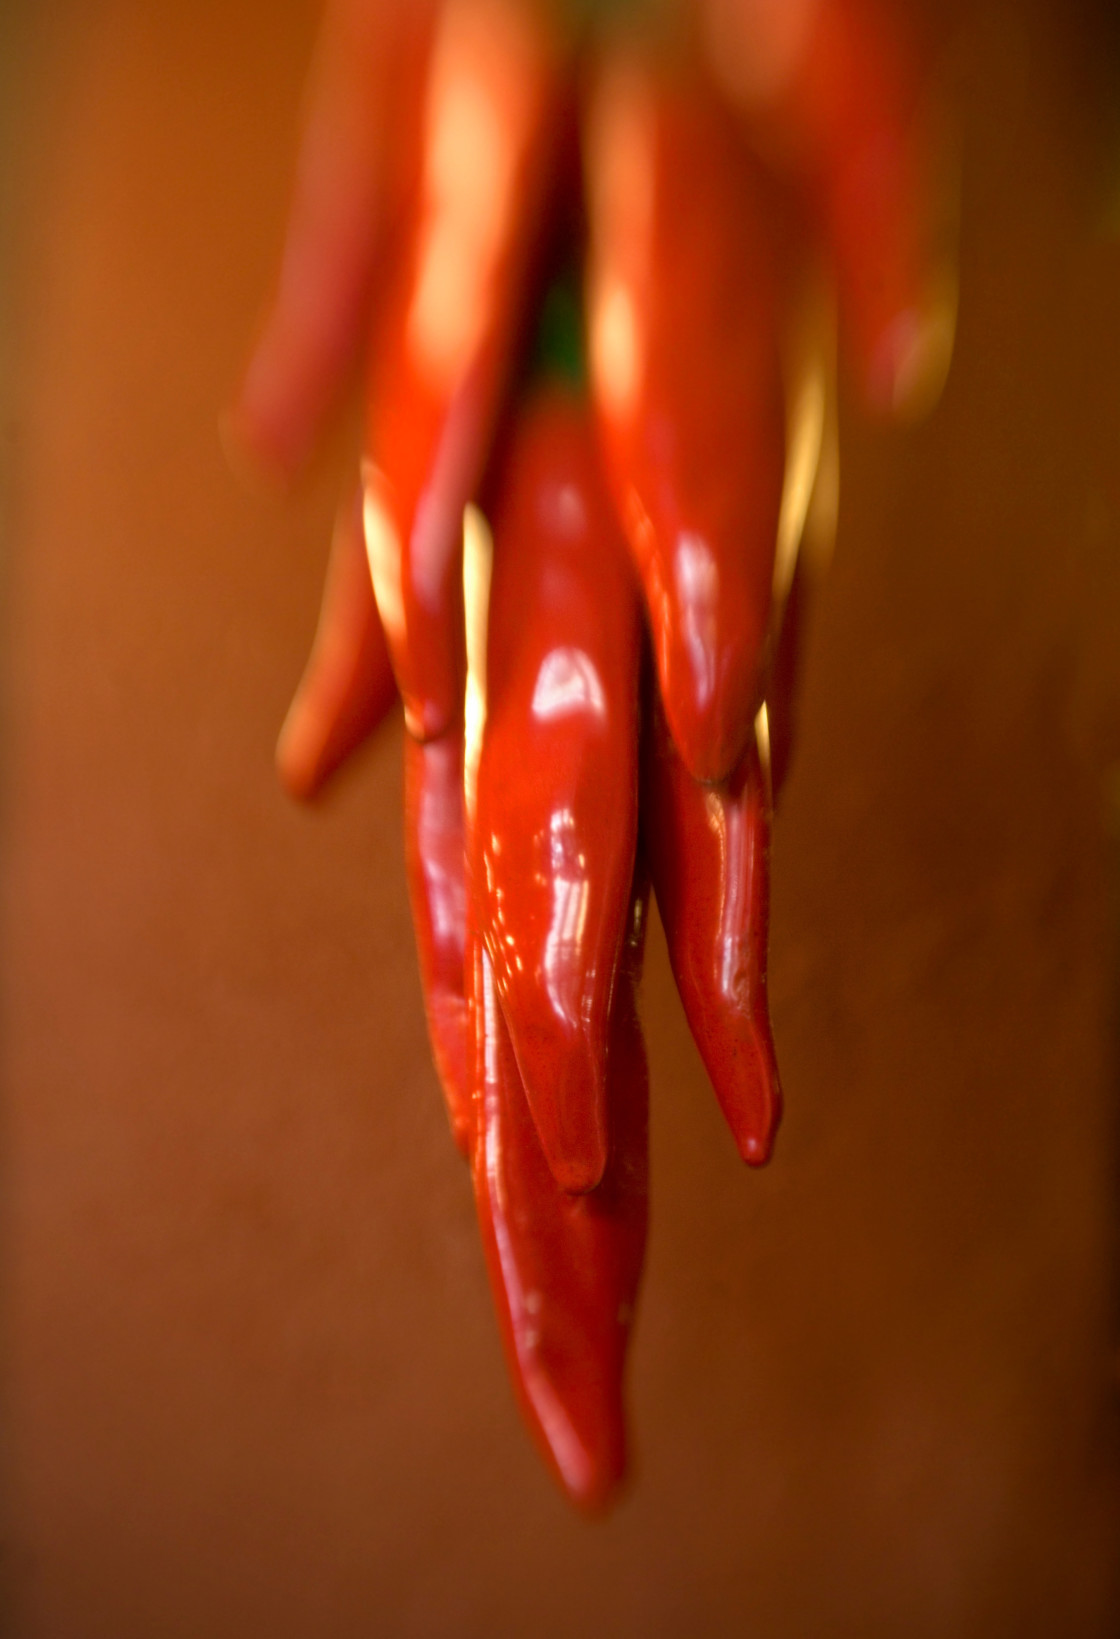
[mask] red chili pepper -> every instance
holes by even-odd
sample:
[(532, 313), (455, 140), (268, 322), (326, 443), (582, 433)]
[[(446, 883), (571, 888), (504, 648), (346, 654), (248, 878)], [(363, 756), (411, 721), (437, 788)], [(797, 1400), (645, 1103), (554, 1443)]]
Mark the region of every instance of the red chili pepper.
[(760, 149), (806, 183), (830, 244), (839, 281), (842, 311), (870, 401), (880, 409), (906, 408), (940, 384), (952, 345), (951, 303), (932, 287), (937, 269), (930, 267), (932, 206), (928, 119), (921, 120), (919, 79), (901, 7), (862, 0), (701, 0), (711, 65), (717, 82), (744, 113)]
[(781, 1112), (781, 1096), (766, 995), (769, 906), (769, 797), (757, 747), (753, 739), (741, 763), (725, 786), (704, 786), (693, 780), (674, 749), (659, 709), (655, 709), (643, 760), (642, 814), (658, 906), (666, 934), (671, 964), (692, 1032), (743, 1160), (758, 1166), (768, 1161)]
[(368, 331), (370, 312), (380, 300), (392, 236), (413, 194), (420, 105), (438, 0), (323, 0), (323, 19), (305, 93), (296, 171), (278, 277), (242, 380), (223, 420), (225, 441), (235, 463), (271, 478), (289, 482), (306, 461), (348, 385)]
[(338, 512), (316, 636), (307, 666), (284, 725), (277, 747), (277, 769), (288, 792), (297, 799), (309, 800), (386, 715), (396, 698), (396, 689), (371, 584), (363, 537), (360, 495), (356, 495)]
[(636, 884), (623, 959), (613, 1001), (607, 1064), (610, 1114), (610, 1160), (600, 1185), (588, 1194), (571, 1195), (557, 1183), (543, 1154), (519, 1075), (490, 963), (480, 936), (472, 933), (467, 944), (474, 1034), (472, 1073), (476, 1104), (473, 1179), (484, 1250), (509, 1367), (526, 1418), (552, 1471), (569, 1497), (586, 1510), (602, 1510), (622, 1480), (626, 1459), (623, 1383), (626, 1349), (643, 1262), (648, 1210), (647, 1065), (634, 997), (643, 948), (647, 891)]
[[(470, 1149), (470, 1105), (466, 1065), (468, 1029), (464, 991), (464, 956), (466, 903), (461, 730), (424, 746), (405, 735), (405, 860), (430, 1037), (456, 1143), (466, 1157)], [(290, 795), (306, 800), (316, 795), (331, 774), (379, 724), (397, 696), (374, 597), (362, 533), (361, 500), (359, 495), (338, 516), (314, 648), (277, 745), (277, 768)]]
[(417, 944), (421, 980), (430, 1037), (456, 1144), (466, 1157), (471, 1151), (472, 1117), (467, 1068), (468, 1023), (464, 972), (467, 910), (463, 792), (463, 744), (461, 730), (424, 744), (404, 735), (405, 798), (404, 824), (406, 869)]
[(518, 321), (563, 123), (559, 50), (541, 9), (510, 0), (448, 0), (439, 19), (430, 67), (416, 202), (374, 338), (366, 474), (366, 535), (377, 598), (411, 732), (422, 740), (446, 733), (460, 717), (463, 680), (460, 548), (462, 511), (481, 479), (517, 339)]
[(703, 87), (628, 59), (603, 76), (590, 127), (589, 154), (593, 257), (589, 286), (593, 390), (613, 492), (642, 581), (650, 618), (661, 695), (675, 743), (691, 775), (701, 780), (724, 779), (743, 757), (762, 692), (785, 449), (784, 395), (780, 353), (779, 254), (763, 172), (747, 150), (731, 117)]
[(506, 461), (495, 522), (487, 652), (487, 714), (478, 773), (472, 868), (477, 911), (528, 1101), (554, 1178), (567, 1190), (586, 1190), (599, 1183), (607, 1158), (608, 1023), (634, 868), (637, 824), (638, 700), (641, 624), (626, 548), (604, 489), (586, 409), (575, 395), (553, 384), (520, 417)]
[(786, 91), (790, 118), (805, 135), (814, 163), (814, 183), (834, 254), (842, 305), (871, 400), (881, 409), (901, 408), (912, 393), (923, 388), (917, 374), (942, 362), (925, 358), (922, 325), (929, 322), (927, 218), (930, 208), (930, 178), (924, 175), (919, 145), (918, 86), (896, 11), (864, 0), (830, 0), (819, 7), (819, 17)]

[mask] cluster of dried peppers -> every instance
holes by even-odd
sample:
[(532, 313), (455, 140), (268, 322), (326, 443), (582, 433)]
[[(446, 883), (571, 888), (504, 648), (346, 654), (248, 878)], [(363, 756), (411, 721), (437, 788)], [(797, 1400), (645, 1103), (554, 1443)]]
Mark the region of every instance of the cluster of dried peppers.
[[(769, 829), (774, 785), (786, 766), (797, 612), (806, 593), (796, 554), (820, 468), (824, 411), (819, 379), (791, 439), (787, 299), (794, 263), (787, 181), (830, 245), (847, 327), (871, 394), (892, 401), (931, 360), (917, 227), (921, 211), (906, 60), (871, 0), (700, 0), (694, 5), (571, 10), (534, 0), (427, 0), (410, 8), (345, 0), (335, 36), (377, 68), (382, 126), (355, 118), (364, 103), (338, 61), (316, 111), (276, 310), (238, 404), (243, 443), (285, 462), (371, 294), (325, 265), (330, 247), (351, 272), (378, 237), (347, 217), (316, 170), (331, 142), (363, 176), (382, 228), (361, 491), (340, 512), (315, 649), (278, 749), (281, 774), (295, 795), (310, 796), (401, 695), (405, 710), (406, 858), (429, 1030), (456, 1141), (470, 1161), (483, 1244), (512, 1374), (528, 1421), (566, 1493), (591, 1509), (608, 1501), (624, 1472), (623, 1367), (643, 1258), (647, 1205), (647, 1068), (635, 1001), (651, 879), (687, 1018), (743, 1159), (767, 1160), (782, 1107), (766, 1000)], [(310, 325), (318, 282), (338, 299)]]

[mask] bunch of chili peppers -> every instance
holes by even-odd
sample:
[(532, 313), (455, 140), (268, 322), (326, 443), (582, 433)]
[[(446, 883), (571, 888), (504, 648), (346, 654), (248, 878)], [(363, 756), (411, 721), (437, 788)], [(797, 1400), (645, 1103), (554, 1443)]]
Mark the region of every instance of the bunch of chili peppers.
[(636, 998), (651, 880), (686, 1015), (741, 1156), (754, 1165), (769, 1158), (782, 1104), (766, 999), (770, 815), (788, 759), (798, 620), (809, 585), (798, 547), (827, 483), (826, 371), (820, 349), (796, 370), (791, 296), (820, 246), (834, 269), (843, 330), (870, 397), (889, 407), (919, 391), (947, 356), (945, 314), (931, 297), (914, 80), (907, 52), (875, 0), (697, 0), (696, 5), (562, 6), (539, 0), (338, 0), (327, 17), (279, 292), (231, 419), (241, 446), (286, 471), (296, 466), (372, 314), (365, 462), (358, 491), (340, 511), (314, 652), (279, 743), (279, 771), (293, 794), (310, 797), (401, 695), (405, 709), (405, 853), (430, 1036), (456, 1142), (469, 1159), (489, 1274), (514, 1384), (542, 1451), (567, 1494), (588, 1509), (606, 1504), (625, 1471), (622, 1375), (643, 1258), (647, 1209), (647, 1072)]

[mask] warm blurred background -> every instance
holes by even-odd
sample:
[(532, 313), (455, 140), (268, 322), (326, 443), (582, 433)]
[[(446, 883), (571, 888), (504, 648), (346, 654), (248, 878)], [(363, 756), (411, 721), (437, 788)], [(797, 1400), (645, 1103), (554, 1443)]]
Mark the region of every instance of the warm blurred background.
[(961, 301), (957, 358), (943, 403), (920, 429), (886, 431), (845, 413), (840, 537), (806, 669), (800, 752), (776, 833), (772, 995), (788, 1112), (773, 1166), (745, 1174), (708, 1092), (655, 933), (645, 991), (653, 1078), (653, 1232), (631, 1376), (636, 1483), (608, 1523), (582, 1524), (552, 1489), (517, 1418), (490, 1309), (466, 1171), (452, 1148), (428, 1055), (402, 875), (397, 719), (316, 812), (296, 811), (275, 785), (270, 750), (313, 629), (342, 447), (290, 504), (245, 493), (224, 467), (215, 430), (274, 263), (316, 10), (310, 0), (11, 0), (0, 10), (4, 655), (2, 1184), (5, 1632), (56, 1639), (432, 1636), (478, 1639), (1102, 1636), (1120, 1628), (1117, 1028), (1120, 969), (1120, 242), (1120, 42), (1107, 17), (1049, 0), (963, 0), (927, 9), (926, 32), (963, 129)]

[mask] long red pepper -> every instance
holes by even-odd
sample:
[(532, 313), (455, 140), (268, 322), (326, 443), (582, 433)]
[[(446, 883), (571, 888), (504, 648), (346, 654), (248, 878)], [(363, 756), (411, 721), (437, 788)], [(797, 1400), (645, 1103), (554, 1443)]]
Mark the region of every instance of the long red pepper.
[(768, 1160), (781, 1112), (781, 1095), (766, 994), (769, 901), (770, 797), (755, 740), (727, 783), (708, 787), (693, 780), (677, 755), (659, 709), (655, 707), (644, 747), (642, 809), (653, 881), (675, 977), (689, 1024), (743, 1159), (757, 1166)]
[(476, 934), (467, 941), (474, 1037), (471, 1069), (476, 1102), (473, 1180), (484, 1251), (509, 1367), (525, 1416), (552, 1471), (569, 1497), (585, 1510), (600, 1510), (609, 1503), (623, 1477), (626, 1461), (623, 1383), (626, 1352), (643, 1262), (648, 1212), (648, 1086), (645, 1053), (636, 1010), (635, 990), (643, 951), (647, 895), (639, 882), (631, 906), (623, 959), (613, 1001), (607, 1063), (610, 1118), (610, 1158), (602, 1182), (590, 1193), (571, 1195), (555, 1181), (542, 1150), (521, 1082), (485, 945)]
[(703, 85), (629, 55), (605, 71), (592, 111), (587, 152), (592, 230), (589, 305), (593, 391), (611, 485), (645, 591), (661, 693), (673, 737), (690, 773), (700, 780), (724, 779), (744, 755), (762, 692), (784, 462), (785, 425), (780, 347), (779, 256), (764, 173), (745, 147), (734, 120)]
[(350, 380), (368, 331), (370, 314), (381, 300), (393, 237), (413, 195), (420, 103), (439, 0), (324, 0), (322, 25), (303, 101), (302, 130), (279, 275), (240, 385), (224, 418), (225, 440), (237, 466), (246, 461), (259, 474), (290, 481), (305, 463)]
[(455, 1140), (464, 1156), (470, 1152), (472, 1121), (467, 1064), (468, 1025), (464, 970), (467, 910), (463, 789), (463, 742), (461, 729), (424, 745), (404, 735), (405, 796), (404, 827), (406, 869), (429, 1034)]
[(777, 169), (804, 182), (829, 242), (838, 278), (845, 329), (871, 403), (882, 410), (914, 408), (939, 387), (951, 352), (953, 313), (943, 269), (934, 266), (930, 109), (922, 107), (914, 50), (905, 30), (905, 8), (872, 0), (698, 0), (714, 79), (745, 118), (749, 132)]
[[(404, 833), (406, 869), (429, 1034), (455, 1140), (465, 1157), (470, 1149), (470, 1104), (466, 1065), (468, 1028), (464, 990), (466, 903), (462, 729), (425, 745), (404, 736)], [(305, 801), (317, 795), (330, 776), (380, 723), (396, 699), (396, 690), (374, 598), (362, 532), (361, 499), (357, 495), (338, 517), (314, 647), (279, 740), (276, 765), (289, 794)]]
[(627, 553), (602, 483), (586, 407), (572, 392), (552, 384), (518, 415), (496, 515), (489, 608), (486, 724), (478, 773), (472, 868), (479, 916), (522, 1079), (545, 1154), (559, 1184), (576, 1191), (597, 1185), (607, 1160), (608, 1022), (633, 873), (637, 823), (638, 682), (641, 634), (637, 597)]
[(560, 52), (542, 7), (513, 0), (448, 0), (439, 17), (427, 86), (421, 159), (414, 206), (373, 339), (365, 492), (366, 537), (375, 588), (410, 731), (423, 740), (451, 731), (461, 709), (463, 673), (460, 547), (462, 511), (481, 479), (517, 339), (518, 323), (563, 123)]
[(387, 714), (396, 698), (395, 683), (373, 593), (364, 544), (360, 494), (355, 494), (338, 511), (315, 641), (301, 682), (288, 714), (277, 747), (277, 769), (288, 793), (302, 800), (310, 799)]

